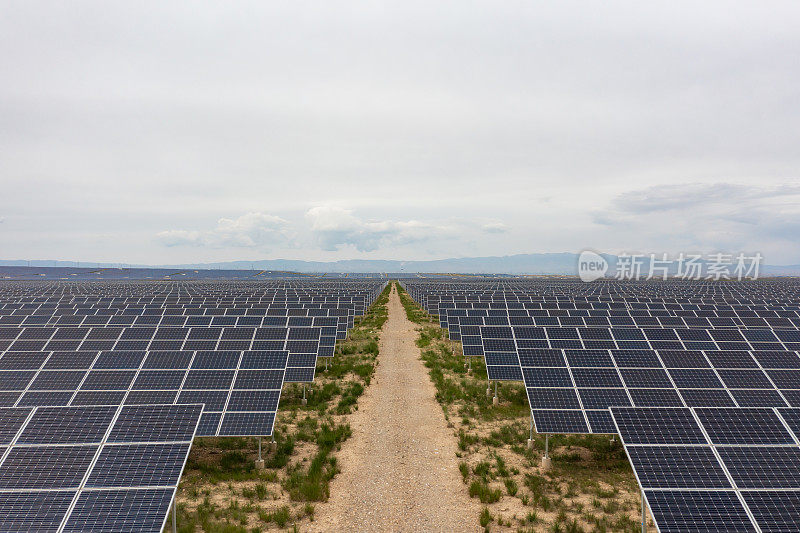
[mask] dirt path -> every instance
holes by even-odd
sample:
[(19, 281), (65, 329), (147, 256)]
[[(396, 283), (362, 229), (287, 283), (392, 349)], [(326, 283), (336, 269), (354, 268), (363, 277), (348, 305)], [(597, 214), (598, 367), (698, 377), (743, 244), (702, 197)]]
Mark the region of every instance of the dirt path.
[(374, 381), (361, 398), (351, 421), (353, 435), (337, 455), (342, 471), (331, 483), (329, 502), (319, 506), (311, 531), (416, 531), (467, 532), (480, 531), (477, 520), (480, 509), (478, 502), (470, 499), (457, 467), (455, 435), (448, 428), (441, 408), (434, 398), (435, 390), (419, 357), (420, 353), (414, 342), (417, 336), (413, 323), (408, 320), (394, 286), (388, 303), (389, 317), (381, 333), (379, 361)]

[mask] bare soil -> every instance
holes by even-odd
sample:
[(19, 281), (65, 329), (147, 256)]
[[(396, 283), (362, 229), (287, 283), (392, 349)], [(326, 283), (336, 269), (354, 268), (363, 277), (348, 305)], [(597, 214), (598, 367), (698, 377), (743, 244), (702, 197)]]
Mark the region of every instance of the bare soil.
[(418, 334), (413, 323), (408, 320), (397, 293), (393, 286), (388, 305), (389, 317), (382, 330), (377, 369), (372, 383), (358, 403), (358, 410), (349, 419), (354, 436), (346, 441), (336, 457), (342, 472), (331, 481), (329, 502), (317, 505), (315, 521), (308, 525), (311, 531), (415, 531), (467, 532), (482, 531), (477, 522), (481, 505), (469, 496), (458, 469), (456, 439), (435, 399), (435, 389), (420, 358), (420, 351), (415, 344)]

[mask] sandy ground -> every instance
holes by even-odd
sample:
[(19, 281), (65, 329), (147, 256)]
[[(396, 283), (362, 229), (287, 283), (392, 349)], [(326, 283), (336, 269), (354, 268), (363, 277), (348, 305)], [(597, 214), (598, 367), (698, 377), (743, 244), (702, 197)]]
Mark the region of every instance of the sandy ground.
[(417, 336), (413, 323), (408, 320), (394, 286), (388, 303), (389, 317), (381, 333), (379, 358), (374, 381), (357, 403), (359, 407), (350, 420), (354, 436), (346, 441), (337, 456), (342, 472), (331, 482), (329, 502), (317, 506), (315, 521), (311, 525), (311, 531), (413, 531), (470, 532), (482, 530), (477, 523), (481, 506), (474, 500), (470, 499), (457, 467), (457, 443), (451, 430), (447, 427), (441, 407), (435, 400), (435, 390), (420, 359), (420, 353), (414, 342)]

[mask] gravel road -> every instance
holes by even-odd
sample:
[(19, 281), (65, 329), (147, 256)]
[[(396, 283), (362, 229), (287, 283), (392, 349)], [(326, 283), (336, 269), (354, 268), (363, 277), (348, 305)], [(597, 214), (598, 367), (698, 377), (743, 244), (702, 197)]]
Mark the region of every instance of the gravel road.
[(342, 471), (331, 482), (329, 502), (317, 506), (316, 519), (311, 525), (311, 531), (380, 531), (469, 532), (482, 531), (477, 522), (480, 506), (475, 500), (470, 499), (457, 467), (457, 445), (455, 437), (447, 425), (441, 408), (434, 398), (435, 391), (414, 341), (417, 337), (414, 324), (408, 320), (394, 286), (388, 303), (389, 317), (381, 333), (379, 358), (374, 380), (360, 400), (351, 421), (353, 436), (345, 442), (337, 457)]

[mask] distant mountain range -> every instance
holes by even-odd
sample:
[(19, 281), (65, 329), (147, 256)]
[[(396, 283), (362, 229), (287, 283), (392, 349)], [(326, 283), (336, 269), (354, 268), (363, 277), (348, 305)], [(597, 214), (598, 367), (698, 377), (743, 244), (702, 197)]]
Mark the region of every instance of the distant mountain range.
[[(328, 273), (416, 272), (474, 274), (490, 274), (577, 275), (578, 253), (563, 253), (542, 253), (501, 256), (455, 258), (423, 261), (373, 260), (344, 260), (328, 262), (279, 259), (254, 261), (238, 261), (207, 263), (194, 263), (163, 265), (143, 265), (112, 263), (50, 261), (0, 260), (0, 266), (65, 267), (92, 267), (104, 268), (121, 266), (143, 268), (249, 270), (259, 270)], [(761, 276), (800, 276), (800, 265), (762, 265)], [(610, 273), (613, 274), (617, 259), (615, 255), (601, 254), (610, 263)]]

